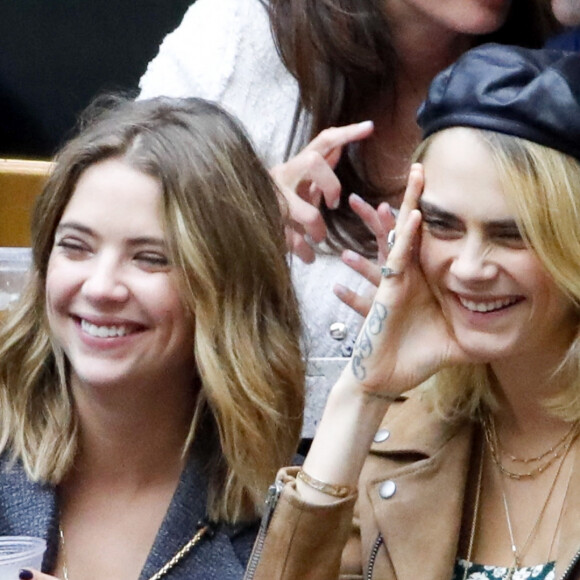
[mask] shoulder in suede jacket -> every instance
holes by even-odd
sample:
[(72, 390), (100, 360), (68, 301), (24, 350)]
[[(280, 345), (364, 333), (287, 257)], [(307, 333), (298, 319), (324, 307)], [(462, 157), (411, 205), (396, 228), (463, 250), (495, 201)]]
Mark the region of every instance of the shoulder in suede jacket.
[[(266, 537), (259, 536), (244, 580), (418, 580), (451, 580), (457, 552), (465, 491), (474, 436), (472, 424), (450, 425), (429, 412), (417, 393), (400, 403), (395, 403), (386, 414), (361, 474), (358, 498), (350, 497), (328, 506), (316, 507), (302, 501), (296, 493), (294, 476), (297, 469), (285, 469), (280, 472), (278, 482), (280, 493), (269, 519)], [(560, 538), (556, 548), (556, 579), (580, 578), (580, 457), (576, 457), (574, 469), (562, 517)]]

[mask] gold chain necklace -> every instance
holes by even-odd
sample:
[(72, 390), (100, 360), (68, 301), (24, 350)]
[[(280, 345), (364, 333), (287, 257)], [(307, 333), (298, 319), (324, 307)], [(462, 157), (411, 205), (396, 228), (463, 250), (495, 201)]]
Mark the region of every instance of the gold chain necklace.
[(477, 521), (479, 513), (479, 508), (483, 474), (483, 469), (485, 449), (485, 440), (482, 439), (479, 468), (478, 473), (476, 493), (469, 539), (467, 557), (463, 578), (463, 580), (467, 579), (468, 570), (471, 562), (473, 547), (477, 525)]
[(549, 467), (559, 458), (566, 454), (572, 443), (578, 434), (579, 422), (574, 422), (571, 427), (562, 439), (548, 450), (537, 457), (526, 460), (519, 460), (525, 463), (536, 461), (536, 462), (549, 456), (546, 461), (536, 466), (528, 472), (516, 472), (509, 469), (502, 464), (501, 457), (501, 449), (494, 423), (492, 418), (485, 414), (482, 417), (482, 421), (485, 437), (491, 452), (491, 458), (502, 474), (515, 480), (530, 479), (535, 477), (542, 473)]
[[(575, 439), (575, 436), (566, 446), (553, 480), (548, 491), (546, 498), (534, 523), (522, 547), (518, 550), (515, 540), (513, 529), (503, 477), (503, 472), (499, 470), (500, 483), (503, 503), (507, 526), (511, 544), (511, 548), (514, 558), (514, 562), (507, 572), (503, 580), (511, 580), (515, 572), (521, 565), (522, 560), (538, 530), (541, 521), (544, 515), (566, 458), (572, 443)], [(553, 545), (553, 539), (550, 548), (550, 553)], [(559, 524), (559, 518), (557, 524)]]
[(577, 422), (571, 423), (571, 425), (569, 430), (562, 436), (560, 440), (547, 450), (539, 455), (534, 457), (524, 458), (517, 457), (506, 451), (497, 439), (498, 451), (506, 455), (513, 463), (532, 463), (540, 461), (550, 454), (552, 454), (565, 444), (567, 440), (578, 426)]
[[(213, 532), (213, 527), (208, 522), (200, 522), (196, 533), (181, 549), (177, 551), (169, 561), (167, 561), (161, 569), (148, 579), (151, 580), (158, 580), (165, 575), (191, 551), (201, 540), (207, 534), (211, 535)], [(65, 540), (62, 526), (59, 523), (59, 533), (62, 550), (62, 566), (63, 580), (69, 580), (68, 571), (66, 560)]]

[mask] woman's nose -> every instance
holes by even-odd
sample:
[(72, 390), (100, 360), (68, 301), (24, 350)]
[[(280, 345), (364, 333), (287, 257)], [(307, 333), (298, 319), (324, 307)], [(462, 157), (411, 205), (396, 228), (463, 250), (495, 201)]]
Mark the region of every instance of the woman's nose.
[(122, 267), (114, 257), (110, 256), (102, 256), (94, 259), (90, 267), (83, 284), (82, 291), (85, 297), (91, 301), (96, 302), (124, 302), (129, 297), (129, 290), (124, 279)]
[(490, 258), (490, 247), (483, 240), (477, 239), (464, 239), (459, 246), (457, 254), (453, 259), (450, 268), (450, 272), (458, 278), (464, 281), (481, 281), (493, 279), (496, 275), (498, 270), (496, 263)]

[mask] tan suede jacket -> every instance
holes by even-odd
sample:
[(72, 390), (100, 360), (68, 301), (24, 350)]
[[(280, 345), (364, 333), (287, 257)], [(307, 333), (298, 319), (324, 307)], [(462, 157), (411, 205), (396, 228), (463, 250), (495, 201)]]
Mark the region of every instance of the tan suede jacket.
[[(296, 468), (280, 471), (278, 483), (280, 494), (263, 523), (268, 534), (259, 535), (244, 580), (372, 580), (450, 580), (457, 552), (462, 510), (474, 430), (470, 423), (452, 427), (428, 412), (417, 394), (402, 402), (394, 404), (385, 417), (361, 474), (358, 501), (353, 497), (322, 507), (306, 504), (296, 493), (294, 479)], [(556, 579), (580, 578), (580, 471), (575, 467), (564, 507), (557, 553)], [(580, 467), (580, 457), (576, 457), (575, 465)]]

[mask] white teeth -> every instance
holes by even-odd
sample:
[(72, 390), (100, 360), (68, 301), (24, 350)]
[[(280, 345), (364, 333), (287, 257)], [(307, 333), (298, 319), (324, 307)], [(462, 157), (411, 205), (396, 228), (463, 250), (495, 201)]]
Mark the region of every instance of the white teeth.
[(83, 331), (92, 336), (103, 338), (118, 337), (124, 336), (129, 333), (129, 329), (125, 326), (98, 326), (83, 319), (81, 319), (81, 327)]
[(466, 308), (471, 311), (478, 312), (488, 312), (501, 309), (512, 304), (516, 302), (516, 298), (509, 298), (487, 302), (476, 302), (472, 301), (459, 297), (460, 303)]

